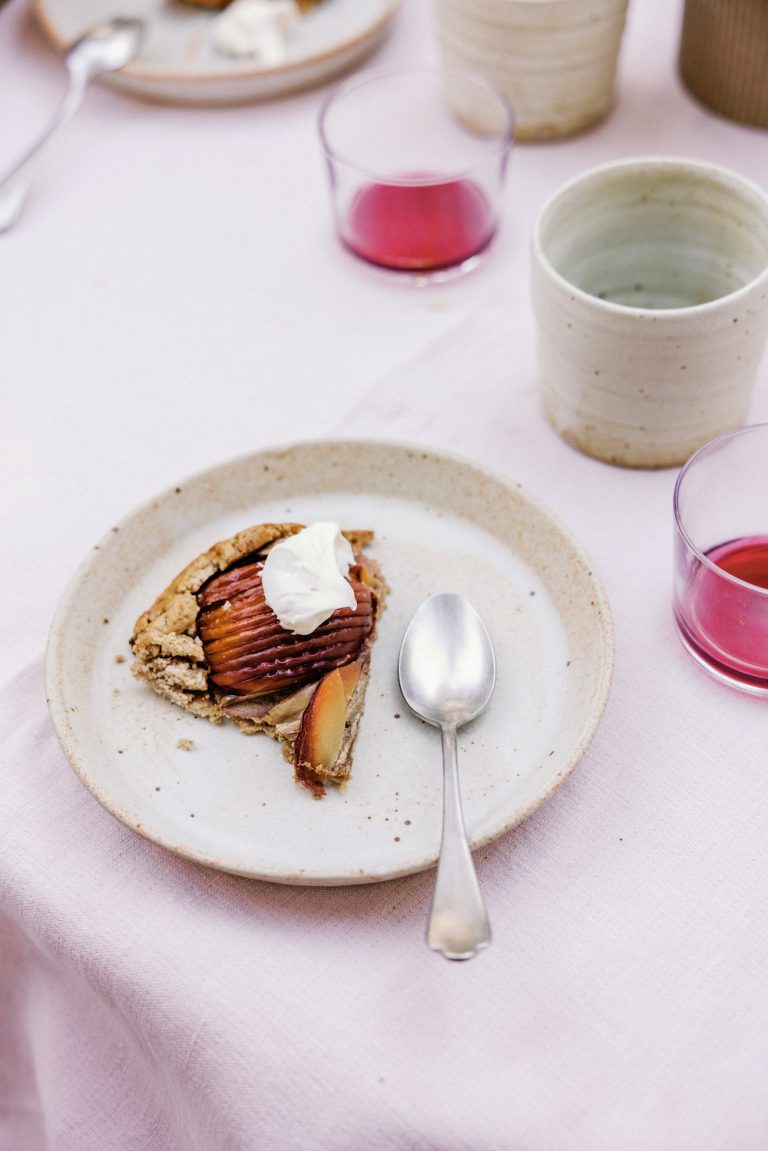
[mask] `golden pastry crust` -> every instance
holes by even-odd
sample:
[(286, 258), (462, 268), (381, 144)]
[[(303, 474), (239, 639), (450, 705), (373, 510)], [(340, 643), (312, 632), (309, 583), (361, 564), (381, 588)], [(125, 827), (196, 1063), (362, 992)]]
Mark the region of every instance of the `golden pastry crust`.
[(150, 608), (140, 616), (135, 625), (131, 645), (135, 658), (132, 669), (134, 676), (147, 682), (162, 696), (174, 703), (215, 722), (220, 722), (223, 717), (221, 706), (209, 692), (208, 672), (202, 643), (196, 628), (198, 612), (197, 593), (207, 580), (250, 554), (257, 552), (276, 540), (295, 534), (302, 524), (260, 524), (244, 530), (229, 539), (217, 543), (188, 564), (161, 594)]

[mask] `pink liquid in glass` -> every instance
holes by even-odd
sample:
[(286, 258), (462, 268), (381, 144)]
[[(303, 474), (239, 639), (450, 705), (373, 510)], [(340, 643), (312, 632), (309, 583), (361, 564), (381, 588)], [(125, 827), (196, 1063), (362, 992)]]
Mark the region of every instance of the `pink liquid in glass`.
[(370, 184), (361, 188), (354, 197), (343, 229), (342, 240), (354, 253), (372, 264), (405, 271), (428, 272), (460, 265), (486, 248), (493, 237), (495, 228), (491, 207), (482, 189), (470, 180), (460, 179), (443, 183), (427, 184)]
[(768, 590), (760, 592), (755, 589), (768, 589), (768, 535), (738, 538), (715, 547), (706, 552), (708, 559), (742, 583), (727, 579), (701, 564), (693, 572), (677, 617), (683, 638), (693, 655), (722, 678), (736, 680), (747, 686), (768, 689)]

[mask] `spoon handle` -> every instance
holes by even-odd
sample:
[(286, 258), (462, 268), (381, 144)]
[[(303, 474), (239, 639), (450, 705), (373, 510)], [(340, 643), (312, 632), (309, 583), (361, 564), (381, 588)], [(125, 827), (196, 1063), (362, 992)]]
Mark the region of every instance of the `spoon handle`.
[(79, 74), (70, 73), (68, 90), (53, 119), (35, 143), (0, 181), (0, 233), (11, 228), (20, 215), (28, 192), (34, 162), (44, 147), (59, 128), (69, 121), (82, 103), (87, 87), (87, 80)]
[(468, 845), (463, 818), (459, 782), (456, 727), (442, 727), (444, 782), (442, 839), (434, 894), (427, 931), (427, 944), (450, 959), (468, 959), (491, 941), (490, 925)]

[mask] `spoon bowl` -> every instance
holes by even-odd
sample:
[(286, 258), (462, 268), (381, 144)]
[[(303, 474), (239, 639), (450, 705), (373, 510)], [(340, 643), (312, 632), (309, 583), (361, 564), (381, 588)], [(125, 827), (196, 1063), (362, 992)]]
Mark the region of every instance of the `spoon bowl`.
[(140, 20), (132, 18), (116, 18), (110, 21), (94, 26), (73, 42), (67, 51), (65, 59), (68, 69), (82, 71), (90, 80), (101, 74), (121, 69), (138, 54), (143, 38), (144, 26)]
[(487, 631), (475, 609), (461, 596), (449, 594), (431, 596), (414, 615), (402, 644), (399, 662), (400, 685), (409, 707), (422, 719), (436, 726), (452, 725), (460, 727), (477, 717), (487, 704), (495, 686), (495, 656)]
[(496, 665), (492, 642), (478, 613), (462, 596), (444, 593), (427, 599), (414, 615), (402, 642), (397, 666), (402, 694), (411, 710), (420, 718), (442, 729), (444, 780), (442, 836), (434, 896), (427, 931), (427, 944), (451, 959), (468, 959), (490, 942), (490, 927), (470, 852), (464, 826), (458, 773), (457, 728), (476, 718), (489, 702), (495, 685)]

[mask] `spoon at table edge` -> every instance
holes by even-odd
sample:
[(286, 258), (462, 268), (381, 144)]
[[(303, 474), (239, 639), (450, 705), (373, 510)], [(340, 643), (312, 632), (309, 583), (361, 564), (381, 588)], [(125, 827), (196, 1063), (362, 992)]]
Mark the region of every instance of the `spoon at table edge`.
[(496, 665), (492, 641), (478, 613), (463, 597), (453, 594), (438, 594), (426, 599), (410, 621), (401, 645), (398, 663), (399, 684), (406, 703), (418, 717), (441, 729), (444, 778), (442, 835), (435, 887), (426, 936), (429, 947), (454, 960), (468, 959), (491, 942), (491, 929), (467, 840), (462, 811), (458, 768), (457, 729), (478, 716), (486, 706), (495, 687)]
[(64, 59), (69, 75), (68, 89), (56, 115), (37, 140), (22, 157), (0, 180), (0, 232), (9, 231), (21, 214), (31, 182), (33, 166), (40, 153), (57, 131), (71, 119), (82, 103), (91, 80), (102, 74), (120, 69), (132, 60), (140, 49), (144, 32), (144, 22), (131, 18), (116, 18), (92, 27), (76, 40), (67, 50)]

